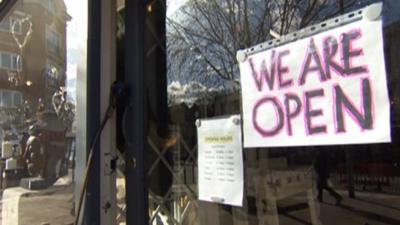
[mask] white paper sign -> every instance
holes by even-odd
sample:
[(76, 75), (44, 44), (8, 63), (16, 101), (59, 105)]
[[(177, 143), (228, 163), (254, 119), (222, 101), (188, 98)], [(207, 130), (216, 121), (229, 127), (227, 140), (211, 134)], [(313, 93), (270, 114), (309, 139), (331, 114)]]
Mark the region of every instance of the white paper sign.
[(242, 147), (240, 117), (238, 116), (221, 119), (197, 120), (198, 148), (198, 177), (199, 199), (201, 200), (237, 206), (242, 206), (243, 192), (243, 168)]
[(391, 142), (390, 127), (390, 114), (383, 49), (382, 28), (381, 20), (373, 21), (361, 20), (356, 22), (343, 26), (272, 49), (248, 56), (246, 60), (240, 63), (241, 80), (242, 90), (244, 147), (292, 146), (370, 143)]

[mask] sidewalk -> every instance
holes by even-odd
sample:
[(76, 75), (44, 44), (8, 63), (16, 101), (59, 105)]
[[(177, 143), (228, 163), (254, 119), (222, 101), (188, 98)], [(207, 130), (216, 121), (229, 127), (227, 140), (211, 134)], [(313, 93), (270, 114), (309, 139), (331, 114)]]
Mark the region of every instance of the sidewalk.
[[(320, 218), (323, 225), (400, 225), (400, 196), (390, 195), (378, 193), (370, 193), (356, 192), (356, 199), (349, 199), (344, 191), (338, 191), (344, 198), (340, 206), (335, 206), (335, 200), (325, 192), (324, 199), (324, 203), (319, 204)], [(71, 186), (67, 187), (64, 186), (48, 190), (42, 193), (34, 192), (22, 195), (19, 201), (19, 225), (39, 225), (47, 223), (51, 225), (64, 225), (73, 223), (73, 217), (70, 213), (72, 194), (72, 190)], [(279, 225), (311, 225), (310, 218), (310, 212), (304, 197), (300, 195), (278, 202), (279, 212)], [(256, 217), (250, 224), (253, 225), (258, 224)], [(213, 225), (219, 224), (209, 224)]]
[(0, 221), (0, 225), (41, 225), (45, 224), (52, 225), (69, 225), (73, 223), (74, 218), (71, 214), (71, 210), (73, 197), (73, 187), (69, 178), (60, 178), (57, 184), (46, 189), (34, 191), (18, 187), (9, 188), (3, 191), (1, 202), (1, 213), (2, 217)]
[[(400, 196), (382, 194), (380, 193), (369, 193), (357, 192), (355, 200), (347, 197), (347, 193), (343, 191), (338, 191), (344, 198), (342, 203), (339, 207), (335, 205), (335, 200), (325, 192), (324, 197), (324, 202), (320, 204), (320, 218), (323, 225), (400, 225)], [(280, 213), (279, 217), (280, 221), (280, 225), (311, 225), (308, 207), (306, 204), (299, 202), (299, 204), (291, 205), (280, 207)]]

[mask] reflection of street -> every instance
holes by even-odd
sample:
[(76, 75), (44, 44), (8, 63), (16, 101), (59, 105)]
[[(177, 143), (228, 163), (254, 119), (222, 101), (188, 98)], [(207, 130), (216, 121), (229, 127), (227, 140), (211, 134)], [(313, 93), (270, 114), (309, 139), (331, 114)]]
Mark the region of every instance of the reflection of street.
[[(356, 193), (357, 199), (351, 199), (347, 197), (346, 192), (343, 191), (339, 193), (344, 197), (343, 203), (339, 206), (335, 206), (335, 199), (330, 196), (326, 196), (326, 203), (320, 203), (320, 217), (323, 225), (363, 225), (367, 224), (372, 225), (400, 225), (400, 196), (371, 193)], [(297, 203), (292, 199), (285, 202), (281, 202), (279, 209), (279, 214), (281, 225), (311, 225), (308, 206), (299, 198)]]
[(5, 225), (17, 225), (40, 224), (72, 224), (73, 220), (73, 216), (71, 213), (71, 209), (73, 198), (73, 191), (72, 178), (70, 175), (60, 178), (53, 186), (47, 189), (39, 191), (32, 191), (19, 187), (9, 188), (2, 191), (0, 204), (1, 210), (1, 215), (0, 224)]

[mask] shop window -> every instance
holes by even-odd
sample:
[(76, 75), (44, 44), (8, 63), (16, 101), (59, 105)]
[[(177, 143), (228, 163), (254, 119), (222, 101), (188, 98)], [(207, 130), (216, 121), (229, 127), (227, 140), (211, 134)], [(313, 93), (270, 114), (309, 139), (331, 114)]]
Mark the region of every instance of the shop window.
[(13, 99), (14, 106), (18, 107), (22, 105), (22, 94), (18, 92), (14, 92)]
[(57, 11), (55, 10), (57, 9), (56, 6), (55, 0), (46, 0), (46, 6), (47, 8), (51, 13), (56, 14)]
[(21, 106), (22, 104), (22, 95), (21, 93), (17, 91), (7, 90), (0, 90), (0, 98), (1, 106), (7, 108), (11, 108), (11, 107), (15, 108)]
[(55, 31), (49, 27), (47, 27), (46, 32), (46, 45), (49, 51), (53, 54), (59, 56), (61, 53), (61, 38), (60, 34)]
[(11, 68), (13, 68), (15, 70), (20, 70), (22, 65), (21, 59), (19, 59), (18, 55), (12, 55), (11, 58)]
[[(353, 19), (362, 15), (361, 9), (375, 1), (295, 1), (256, 1), (246, 1), (222, 0), (210, 1), (192, 0), (178, 6), (170, 1), (167, 23), (167, 37), (168, 85), (180, 83), (182, 88), (168, 89), (169, 106), (170, 124), (179, 140), (176, 144), (164, 151), (156, 144), (151, 146), (151, 138), (158, 140), (150, 135), (148, 182), (160, 184), (149, 187), (149, 212), (150, 222), (156, 221), (161, 224), (176, 223), (188, 225), (195, 224), (203, 225), (260, 224), (292, 225), (309, 224), (400, 224), (400, 212), (392, 206), (398, 203), (400, 191), (399, 132), (399, 66), (397, 62), (399, 57), (400, 5), (391, 1), (383, 1), (382, 28), (379, 23), (378, 32), (367, 32), (359, 20), (333, 26), (329, 25), (343, 21), (340, 12)], [(338, 133), (339, 142), (334, 145), (323, 146), (315, 143), (322, 139), (327, 141), (331, 139), (323, 135), (300, 146), (291, 146), (294, 138), (288, 137), (279, 141), (279, 146), (241, 148), (238, 155), (243, 153), (244, 191), (237, 191), (235, 197), (243, 193), (242, 206), (231, 206), (215, 195), (199, 201), (200, 191), (211, 192), (218, 189), (225, 193), (232, 189), (229, 184), (211, 185), (200, 190), (201, 182), (207, 183), (209, 178), (219, 177), (218, 170), (225, 172), (222, 165), (229, 164), (229, 154), (223, 154), (223, 144), (219, 138), (207, 138), (196, 133), (203, 124), (245, 111), (249, 104), (243, 98), (243, 85), (240, 80), (239, 63), (236, 57), (237, 50), (246, 49), (246, 59), (260, 58), (256, 69), (260, 73), (248, 72), (248, 96), (261, 96), (267, 98), (287, 87), (289, 97), (292, 92), (303, 91), (304, 86), (300, 87), (288, 85), (278, 90), (278, 83), (293, 79), (293, 83), (297, 82), (296, 65), (306, 61), (296, 48), (305, 40), (316, 40), (315, 45), (322, 46), (317, 36), (340, 34), (339, 29), (345, 30), (348, 25), (358, 26), (363, 32), (363, 38), (375, 37), (382, 31), (385, 49), (381, 49), (382, 38), (370, 44), (351, 45), (350, 50), (368, 49), (373, 45), (379, 46), (380, 61), (369, 62), (368, 67), (379, 66), (381, 70), (373, 76), (386, 76), (383, 82), (372, 82), (371, 86), (384, 85), (374, 93), (380, 94), (389, 90), (391, 118), (386, 103), (385, 122), (392, 121), (385, 133), (391, 132), (391, 143), (385, 143), (349, 145), (343, 142), (344, 138)], [(338, 63), (349, 45), (332, 50), (325, 47), (301, 49), (313, 53), (309, 79), (316, 82), (309, 86), (317, 89), (325, 84), (318, 83), (317, 67), (322, 66), (321, 72), (327, 69), (325, 63), (332, 58)], [(259, 114), (268, 128), (274, 127), (273, 119), (281, 113), (264, 105)], [(296, 100), (276, 104), (289, 105), (296, 116), (283, 118), (285, 122), (290, 119), (301, 129), (306, 129), (301, 122), (303, 110), (294, 110)], [(329, 106), (314, 104), (305, 107), (324, 110), (323, 115), (334, 115), (327, 109), (334, 104), (334, 100), (324, 100)], [(360, 108), (363, 99), (357, 95), (357, 90), (346, 97), (355, 101), (345, 104)], [(221, 124), (216, 123), (204, 133), (216, 137), (220, 134)], [(281, 63), (279, 53), (287, 49), (291, 50), (290, 54), (297, 56)], [(206, 87), (199, 91), (182, 87), (190, 81)], [(203, 140), (216, 143), (213, 147), (200, 149), (199, 144)], [(236, 84), (230, 90), (217, 88), (232, 80)], [(254, 120), (242, 127), (244, 133), (256, 126)], [(316, 120), (310, 127), (328, 123), (326, 119)], [(209, 152), (208, 164), (198, 159)], [(264, 139), (265, 143), (271, 143), (277, 133)], [(363, 138), (367, 132), (354, 125), (353, 132), (361, 130)], [(366, 62), (360, 59), (348, 64), (352, 66)], [(346, 126), (354, 122), (350, 114), (346, 120)], [(306, 104), (300, 95), (297, 106)], [(258, 82), (263, 91), (258, 91), (253, 81)], [(313, 61), (325, 53), (325, 58), (317, 62)], [(307, 134), (298, 137), (299, 141), (308, 138)], [(336, 38), (333, 42), (344, 43), (342, 39)], [(267, 49), (274, 53), (268, 54), (260, 49)], [(251, 134), (249, 139), (255, 139), (258, 134)], [(243, 116), (251, 117), (254, 110)], [(332, 91), (325, 91), (323, 95), (330, 95)], [(204, 64), (214, 69), (211, 73)], [(349, 82), (349, 86), (354, 86), (357, 82)], [(281, 133), (290, 132), (282, 128)], [(222, 162), (213, 159), (224, 158)], [(207, 172), (215, 175), (207, 177)], [(165, 192), (155, 191), (163, 188)], [(383, 129), (376, 132), (383, 134)], [(307, 33), (303, 38), (298, 36)]]
[(62, 76), (58, 68), (58, 67), (51, 63), (47, 63), (46, 68), (46, 82), (48, 86), (53, 87), (57, 87), (60, 83), (62, 79)]
[(56, 66), (55, 66), (52, 64), (48, 63), (46, 66), (46, 70), (47, 72), (46, 74), (48, 78), (51, 78), (56, 80), (60, 79), (60, 76), (59, 71)]
[(0, 55), (0, 68), (10, 70), (18, 70), (20, 65), (19, 66), (18, 59), (18, 55), (10, 53), (1, 52)]
[(11, 68), (12, 62), (11, 64), (12, 59), (11, 61), (11, 55), (6, 53), (2, 53), (1, 56), (2, 54), (1, 59), (1, 64), (2, 68)]
[(8, 18), (4, 19), (4, 20), (0, 22), (0, 28), (1, 30), (10, 31), (11, 29), (10, 19)]
[(14, 25), (14, 31), (17, 33), (21, 33), (21, 25), (16, 21), (19, 21), (15, 18), (13, 17), (10, 17), (6, 18), (0, 22), (0, 30), (3, 31), (12, 31)]
[(13, 104), (12, 105), (13, 99), (12, 93), (8, 91), (4, 91), (2, 94), (2, 100), (3, 106), (7, 107), (11, 107)]

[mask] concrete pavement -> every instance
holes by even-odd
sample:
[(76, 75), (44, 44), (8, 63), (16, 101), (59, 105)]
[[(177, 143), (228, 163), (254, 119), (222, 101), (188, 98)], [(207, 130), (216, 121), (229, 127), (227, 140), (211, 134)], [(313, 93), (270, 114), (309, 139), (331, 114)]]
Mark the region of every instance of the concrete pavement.
[[(323, 225), (400, 225), (400, 196), (377, 193), (368, 193), (358, 192), (355, 199), (351, 199), (346, 196), (346, 192), (342, 191), (338, 191), (344, 198), (342, 204), (336, 207), (334, 198), (325, 193), (323, 203), (319, 204), (320, 218)], [(280, 215), (280, 225), (311, 225), (309, 213), (307, 206), (299, 199), (298, 203), (293, 204), (292, 200), (290, 204), (283, 202), (282, 203), (279, 209)]]

